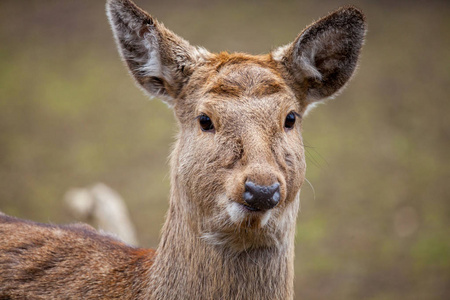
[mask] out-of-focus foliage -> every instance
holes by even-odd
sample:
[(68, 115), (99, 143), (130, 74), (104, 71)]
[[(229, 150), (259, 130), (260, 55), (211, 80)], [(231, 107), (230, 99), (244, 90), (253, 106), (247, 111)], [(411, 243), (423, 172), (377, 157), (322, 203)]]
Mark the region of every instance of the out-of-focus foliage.
[[(305, 184), (302, 193), (302, 209), (298, 220), (296, 254), (296, 299), (450, 299), (450, 117), (450, 6), (447, 1), (354, 1), (367, 15), (369, 29), (358, 73), (341, 97), (314, 110), (304, 121), (304, 136), (307, 146), (308, 178), (315, 190)], [(103, 1), (79, 0), (18, 1), (2, 0), (0, 6), (0, 210), (12, 215), (44, 222), (66, 223), (74, 221), (64, 209), (61, 198), (69, 188), (103, 181), (118, 191), (127, 201), (143, 245), (155, 247), (167, 207), (169, 184), (167, 157), (176, 131), (176, 123), (170, 110), (158, 100), (148, 101), (135, 86), (119, 60), (105, 16)], [(340, 1), (149, 1), (139, 0), (139, 4), (176, 32), (193, 43), (215, 51), (223, 50), (262, 53), (293, 40), (307, 23), (348, 2)]]

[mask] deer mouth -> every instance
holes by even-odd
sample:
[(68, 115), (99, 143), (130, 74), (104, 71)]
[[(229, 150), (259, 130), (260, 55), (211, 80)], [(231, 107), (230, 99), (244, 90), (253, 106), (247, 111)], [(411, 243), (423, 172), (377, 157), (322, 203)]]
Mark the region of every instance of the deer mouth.
[(249, 227), (256, 227), (260, 228), (265, 226), (269, 220), (272, 214), (270, 210), (265, 210), (252, 207), (246, 205), (235, 201), (230, 201), (230, 202), (226, 209), (230, 219), (235, 224), (241, 226), (245, 226), (252, 225)]
[(250, 212), (259, 212), (266, 211), (261, 209), (260, 209), (248, 206), (249, 205), (244, 204), (240, 204), (242, 207)]

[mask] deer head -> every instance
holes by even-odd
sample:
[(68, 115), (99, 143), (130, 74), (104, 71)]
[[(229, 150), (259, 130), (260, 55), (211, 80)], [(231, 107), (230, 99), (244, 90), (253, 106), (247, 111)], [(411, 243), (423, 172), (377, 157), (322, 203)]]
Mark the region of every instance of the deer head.
[[(181, 129), (171, 158), (172, 176), (172, 195), (165, 231), (189, 229), (191, 233), (209, 244), (224, 246), (235, 251), (272, 247), (276, 247), (292, 235), (299, 204), (299, 192), (305, 177), (306, 166), (301, 130), (302, 119), (310, 108), (320, 101), (331, 97), (341, 90), (354, 72), (365, 33), (364, 15), (354, 7), (341, 8), (307, 27), (293, 42), (266, 55), (255, 56), (238, 53), (225, 53), (213, 54), (202, 48), (192, 46), (128, 0), (117, 0), (108, 2), (107, 12), (122, 57), (139, 86), (150, 96), (160, 98), (173, 108)], [(167, 228), (173, 225), (179, 229)]]

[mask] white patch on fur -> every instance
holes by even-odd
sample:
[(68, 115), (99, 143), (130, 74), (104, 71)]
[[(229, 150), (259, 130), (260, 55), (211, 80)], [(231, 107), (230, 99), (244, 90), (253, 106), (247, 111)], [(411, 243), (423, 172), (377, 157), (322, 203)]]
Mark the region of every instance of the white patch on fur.
[(263, 227), (267, 224), (271, 216), (271, 211), (267, 211), (262, 217), (260, 221), (260, 226)]
[(159, 46), (158, 42), (155, 37), (154, 37), (149, 33), (145, 35), (144, 44), (148, 52), (149, 58), (145, 64), (139, 70), (148, 76), (161, 77), (162, 73), (161, 58), (160, 60)]
[(226, 210), (232, 222), (236, 224), (241, 223), (245, 216), (245, 214), (241, 205), (235, 202), (231, 202), (231, 203), (227, 205)]
[(201, 62), (208, 60), (208, 59), (211, 55), (211, 54), (208, 50), (203, 47), (197, 47), (199, 46), (195, 47), (194, 48), (194, 55), (197, 60)]
[(281, 46), (276, 49), (272, 51), (272, 58), (276, 61), (281, 61), (285, 55), (287, 50), (292, 44), (293, 43), (289, 43), (289, 44), (282, 46)]
[(314, 77), (318, 79), (318, 80), (322, 80), (322, 74), (319, 72), (314, 64), (317, 47), (312, 47), (309, 52), (303, 52), (300, 58), (299, 65), (300, 65), (302, 70), (307, 76), (308, 77)]

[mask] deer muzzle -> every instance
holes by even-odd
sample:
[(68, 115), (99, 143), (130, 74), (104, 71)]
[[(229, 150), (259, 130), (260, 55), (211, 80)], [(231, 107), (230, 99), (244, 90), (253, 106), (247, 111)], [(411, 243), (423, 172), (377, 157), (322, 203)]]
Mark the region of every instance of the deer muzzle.
[(245, 184), (245, 191), (243, 195), (244, 202), (246, 207), (253, 211), (268, 210), (274, 208), (279, 203), (280, 199), (280, 184), (277, 182), (269, 186), (262, 186), (258, 185), (251, 181), (247, 181)]

